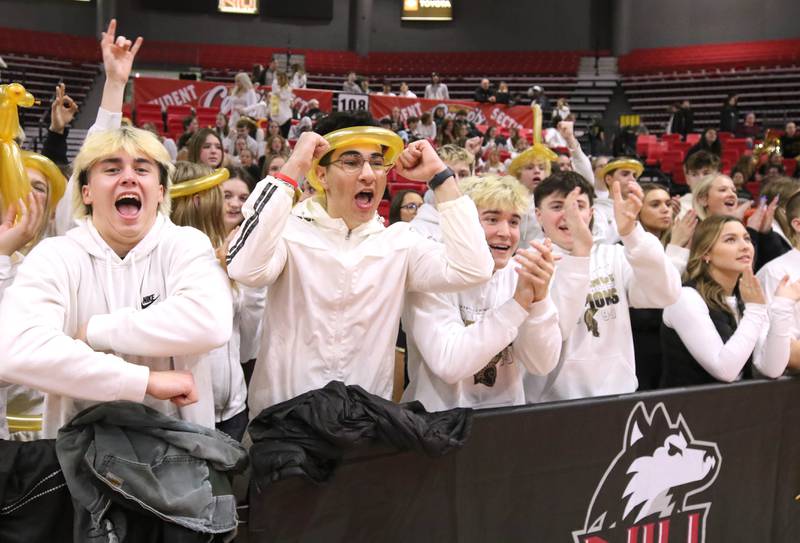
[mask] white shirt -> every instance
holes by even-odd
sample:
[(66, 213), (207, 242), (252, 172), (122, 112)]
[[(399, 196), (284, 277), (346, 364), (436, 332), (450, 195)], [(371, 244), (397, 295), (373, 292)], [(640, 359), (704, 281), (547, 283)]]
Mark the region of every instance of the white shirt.
[(409, 293), (402, 320), (407, 339), (409, 384), (403, 395), (403, 401), (419, 400), (431, 412), (460, 407), (492, 407), (525, 404), (523, 377), (526, 372), (544, 375), (555, 367), (560, 352), (561, 338), (556, 308), (549, 296), (526, 311), (513, 298), (518, 278), (513, 260), (508, 266), (494, 273), (489, 282), (460, 292), (447, 294)]
[[(679, 274), (666, 256), (659, 240), (638, 226), (622, 240), (624, 245), (594, 244), (590, 258), (590, 282), (588, 291), (573, 293), (564, 291), (562, 280), (557, 272), (552, 281), (554, 296), (562, 324), (562, 334), (565, 341), (558, 367), (546, 377), (528, 375), (525, 379), (526, 396), (528, 403), (580, 398), (634, 392), (638, 385), (635, 370), (635, 361), (629, 308), (662, 308), (676, 302), (680, 296), (681, 284)], [(559, 297), (571, 296), (567, 302), (560, 302)], [(575, 295), (579, 303), (576, 308)]]
[(428, 84), (425, 89), (424, 99), (449, 100), (449, 92), (447, 87), (443, 82), (438, 84)]
[[(215, 426), (210, 368), (198, 356), (226, 343), (231, 336), (232, 304), (227, 278), (216, 259), (208, 237), (193, 228), (179, 227), (160, 214), (147, 236), (122, 259), (108, 247), (89, 220), (83, 220), (65, 236), (43, 239), (26, 257), (0, 303), (0, 352), (5, 353), (0, 369), (0, 379), (47, 392), (42, 423), (45, 438), (51, 438), (81, 410), (97, 402), (119, 400), (139, 401), (167, 414), (210, 427)], [(194, 374), (199, 402), (181, 409), (170, 402), (145, 396), (150, 370), (186, 369)], [(73, 339), (81, 326), (87, 324), (87, 343)]]
[(386, 228), (378, 216), (350, 231), (342, 219), (333, 219), (315, 199), (307, 199), (292, 210), (292, 188), (269, 176), (258, 184), (243, 207), (245, 221), (230, 246), (228, 270), (233, 279), (252, 287), (269, 286), (263, 327), (262, 344), (250, 386), (249, 406), (253, 417), (265, 408), (327, 384), (331, 379), (362, 386), (368, 392), (388, 398), (392, 397), (395, 343), (405, 293), (409, 291), (457, 291), (489, 280), (494, 266), (475, 206), (467, 196), (438, 204), (444, 245), (423, 238), (401, 222)]
[(711, 319), (708, 306), (698, 292), (693, 287), (683, 287), (678, 302), (666, 308), (663, 313), (663, 321), (666, 326), (674, 329), (693, 358), (711, 375), (719, 381), (730, 382), (740, 379), (742, 369), (752, 354), (754, 365), (762, 375), (773, 378), (781, 376), (788, 362), (788, 330), (791, 324), (793, 302), (784, 298), (777, 298), (769, 305), (751, 303), (745, 304), (744, 316), (739, 316), (735, 297), (730, 297), (726, 300), (739, 321), (736, 331), (724, 344)]

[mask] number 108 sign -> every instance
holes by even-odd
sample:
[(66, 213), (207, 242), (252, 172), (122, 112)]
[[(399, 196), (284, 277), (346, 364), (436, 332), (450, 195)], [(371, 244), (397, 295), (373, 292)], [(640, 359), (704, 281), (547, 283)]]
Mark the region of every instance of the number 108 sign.
[(362, 94), (354, 94), (340, 93), (338, 96), (338, 111), (346, 111), (369, 110), (369, 96)]

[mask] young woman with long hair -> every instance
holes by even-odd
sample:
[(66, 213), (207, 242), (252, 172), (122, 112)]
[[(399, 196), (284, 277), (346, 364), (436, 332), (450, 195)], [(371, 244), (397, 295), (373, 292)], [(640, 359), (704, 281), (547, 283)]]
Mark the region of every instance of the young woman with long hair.
[[(226, 222), (224, 186), (229, 173), (225, 170), (214, 170), (207, 165), (182, 161), (177, 163), (173, 184), (170, 190), (172, 202), (171, 219), (176, 225), (196, 228), (207, 235), (223, 264), (228, 243), (237, 228), (228, 228)], [(240, 288), (231, 281), (230, 285), (233, 301), (233, 332), (228, 343), (203, 355), (203, 363), (197, 365), (197, 370), (210, 372), (213, 395), (216, 427), (238, 440), (242, 439), (248, 420), (246, 401), (247, 394), (240, 350), (241, 337), (240, 332), (243, 321), (258, 321), (261, 313), (258, 309), (248, 312)], [(250, 324), (252, 329), (257, 328), (257, 324)]]
[(215, 130), (208, 128), (201, 128), (192, 137), (187, 144), (188, 154), (188, 161), (198, 164), (203, 164), (215, 169), (221, 167), (225, 158), (225, 154), (223, 142), (218, 135)]
[(234, 79), (234, 86), (229, 96), (224, 99), (221, 106), (221, 113), (229, 116), (229, 126), (234, 126), (242, 114), (245, 114), (247, 109), (257, 104), (259, 99), (249, 75), (245, 72), (238, 72)]
[(661, 385), (665, 387), (686, 386), (751, 378), (757, 374), (772, 378), (780, 377), (789, 362), (774, 354), (787, 351), (789, 338), (780, 332), (791, 324), (793, 306), (800, 298), (800, 282), (788, 284), (788, 277), (777, 286), (775, 302), (767, 306), (763, 289), (753, 273), (754, 247), (747, 229), (736, 217), (716, 215), (703, 220), (695, 231), (681, 295), (677, 303), (664, 309), (661, 333), (662, 355), (662, 374)]

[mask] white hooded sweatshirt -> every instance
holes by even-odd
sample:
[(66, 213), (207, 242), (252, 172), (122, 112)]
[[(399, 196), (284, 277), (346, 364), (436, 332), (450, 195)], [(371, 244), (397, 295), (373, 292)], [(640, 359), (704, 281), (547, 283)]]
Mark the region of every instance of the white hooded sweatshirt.
[(557, 273), (553, 280), (554, 297), (563, 324), (562, 333), (565, 340), (558, 367), (545, 377), (527, 375), (525, 379), (525, 392), (528, 403), (573, 399), (634, 392), (638, 385), (635, 369), (635, 362), (629, 308), (663, 308), (676, 302), (680, 297), (681, 283), (679, 274), (665, 253), (660, 241), (637, 225), (633, 232), (622, 238), (624, 246), (596, 243), (592, 248), (590, 259), (589, 289), (581, 294), (585, 301), (576, 307), (574, 301), (563, 307), (558, 300), (564, 299), (565, 286)]
[(245, 221), (230, 246), (227, 265), (230, 276), (241, 283), (254, 287), (269, 285), (261, 348), (250, 386), (249, 403), (252, 419), (263, 409), (336, 380), (363, 387), (368, 392), (390, 399), (393, 385), (394, 349), (404, 296), (407, 291), (457, 291), (489, 280), (494, 265), (473, 202), (466, 196), (439, 204), (444, 245), (423, 238), (403, 222), (385, 228), (379, 216), (349, 231), (343, 219), (332, 219), (321, 205), (311, 198), (292, 209), (292, 187), (270, 176), (260, 182), (243, 207)]
[[(562, 341), (556, 308), (550, 297), (533, 304), (529, 311), (521, 307), (513, 297), (518, 279), (514, 262), (495, 272), (489, 282), (458, 293), (436, 294), (416, 292), (407, 296), (402, 322), (407, 334), (409, 384), (403, 395), (403, 401), (419, 400), (429, 412), (462, 407), (482, 408), (525, 404), (523, 378), (527, 371), (541, 376), (552, 370), (558, 362)], [(585, 289), (588, 284), (588, 273), (584, 273), (582, 283), (576, 287)]]
[[(14, 283), (6, 289), (0, 308), (0, 352), (4, 353), (0, 379), (46, 391), (43, 419), (43, 437), (50, 438), (79, 411), (97, 402), (120, 400), (140, 401), (162, 412), (214, 428), (214, 406), (211, 385), (211, 369), (196, 356), (224, 344), (231, 337), (232, 305), (229, 284), (206, 236), (193, 228), (177, 227), (160, 213), (148, 234), (122, 259), (105, 243), (89, 219), (80, 221), (78, 227), (61, 236), (40, 241), (19, 267)], [(183, 409), (145, 395), (150, 370), (190, 370), (194, 375), (200, 401)], [(87, 325), (87, 344), (73, 338), (82, 325)]]

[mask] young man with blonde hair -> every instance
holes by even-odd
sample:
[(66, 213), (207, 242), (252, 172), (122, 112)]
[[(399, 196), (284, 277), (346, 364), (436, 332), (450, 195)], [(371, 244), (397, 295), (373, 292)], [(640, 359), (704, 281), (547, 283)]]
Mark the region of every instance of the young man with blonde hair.
[[(483, 178), (469, 178), (461, 182), (462, 189), (475, 203), (494, 264), (493, 276), (488, 283), (456, 293), (437, 294), (417, 292), (408, 294), (402, 323), (408, 338), (408, 364), (409, 384), (403, 396), (403, 401), (418, 400), (431, 412), (460, 407), (492, 407), (525, 404), (523, 378), (526, 373), (545, 375), (557, 365), (562, 340), (556, 307), (547, 291), (556, 266), (549, 242), (533, 242), (530, 247), (519, 247), (521, 221), (531, 202), (528, 190), (512, 177), (491, 175)], [(588, 287), (588, 267), (584, 266), (583, 274), (569, 275), (574, 290), (583, 291)], [(570, 256), (558, 266), (571, 267)]]

